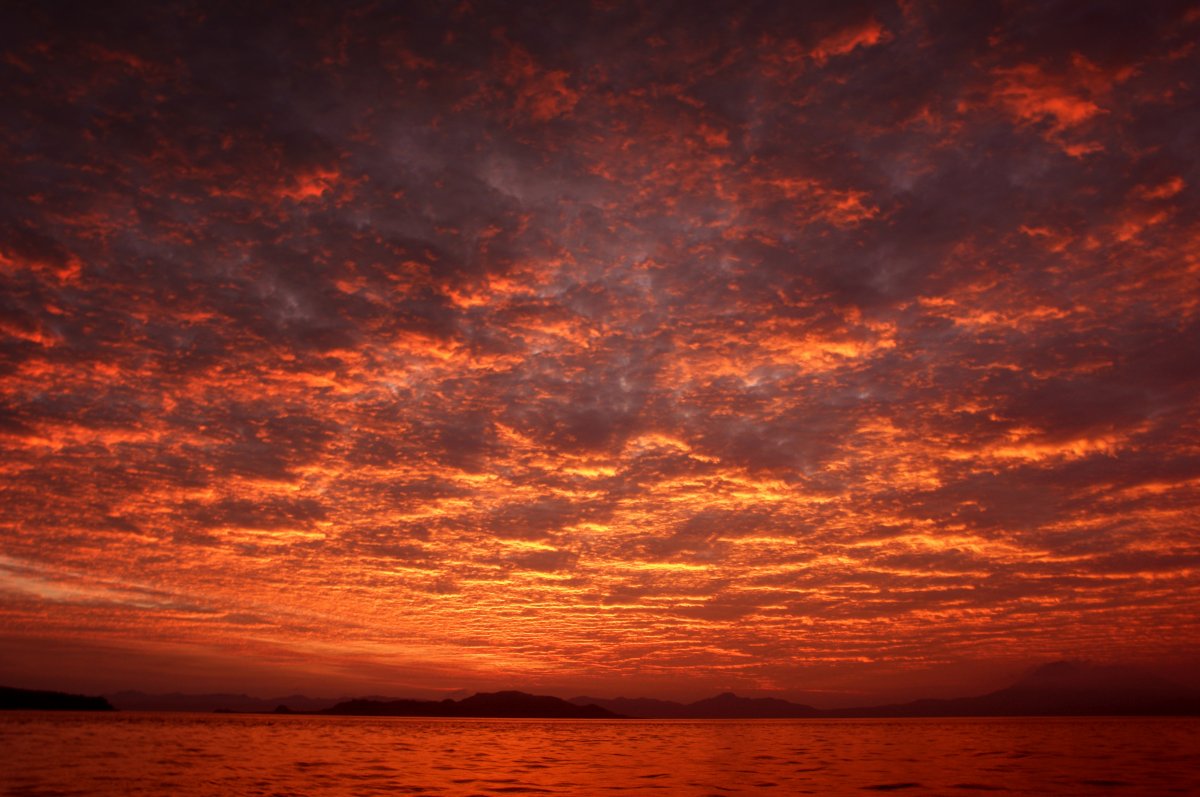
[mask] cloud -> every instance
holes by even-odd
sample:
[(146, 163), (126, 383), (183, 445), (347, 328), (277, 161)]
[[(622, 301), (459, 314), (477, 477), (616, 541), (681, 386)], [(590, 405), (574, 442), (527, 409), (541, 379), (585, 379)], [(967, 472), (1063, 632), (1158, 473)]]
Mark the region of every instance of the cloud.
[(208, 658), (239, 646), (328, 679), (359, 670), (432, 689), (523, 676), (651, 684), (686, 676), (699, 685), (782, 691), (855, 662), (859, 688), (943, 662), (1029, 661), (1062, 649), (1154, 659), (1195, 645), (1177, 618), (1196, 587), (1196, 261), (1195, 108), (1180, 84), (1194, 71), (1196, 19), (1183, 4), (1023, 4), (995, 10), (910, 3), (507, 6), (489, 2), (402, 9), (361, 5), (245, 16), (180, 6), (8, 14), (0, 71), (13, 99), (0, 127), (0, 479), (6, 627), (24, 638), (162, 653), (134, 634)]

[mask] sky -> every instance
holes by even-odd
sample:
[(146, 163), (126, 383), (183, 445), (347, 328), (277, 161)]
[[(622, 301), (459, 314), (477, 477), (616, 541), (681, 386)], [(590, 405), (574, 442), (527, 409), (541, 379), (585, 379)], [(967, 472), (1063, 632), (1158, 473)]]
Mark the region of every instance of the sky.
[(35, 688), (430, 696), (482, 689), (696, 698), (727, 690), (831, 704), (979, 691), (1039, 663), (1064, 658), (1135, 663), (1180, 675), (1200, 665), (1200, 52), (1197, 2), (466, 2), (299, 4), (236, 3), (4, 4), (0, 44), (0, 682)]

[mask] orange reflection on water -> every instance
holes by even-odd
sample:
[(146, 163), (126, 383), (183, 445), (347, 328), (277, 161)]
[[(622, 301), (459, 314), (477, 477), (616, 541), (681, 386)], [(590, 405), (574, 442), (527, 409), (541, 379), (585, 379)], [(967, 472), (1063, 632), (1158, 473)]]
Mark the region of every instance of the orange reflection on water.
[(897, 790), (920, 794), (984, 790), (1046, 795), (1090, 793), (1118, 785), (1126, 796), (1200, 790), (1200, 720), (1123, 718), (681, 721), (474, 720), (126, 713), (105, 715), (10, 712), (0, 717), (0, 748), (6, 751), (0, 782), (12, 794), (83, 793), (91, 795), (170, 794), (188, 797), (216, 794), (370, 795), (375, 794), (501, 795), (525, 793), (591, 795), (608, 792), (661, 795), (848, 793)]

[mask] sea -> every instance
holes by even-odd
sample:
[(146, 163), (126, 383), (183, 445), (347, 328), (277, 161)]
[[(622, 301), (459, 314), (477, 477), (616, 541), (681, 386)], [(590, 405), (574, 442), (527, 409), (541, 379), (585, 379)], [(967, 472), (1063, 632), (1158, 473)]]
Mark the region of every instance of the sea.
[(260, 795), (268, 797), (299, 795), (758, 795), (841, 794), (1200, 795), (1200, 718), (995, 718), (654, 721), (433, 719), (121, 712), (109, 713), (4, 712), (0, 714), (0, 794), (10, 797), (60, 797), (66, 795)]

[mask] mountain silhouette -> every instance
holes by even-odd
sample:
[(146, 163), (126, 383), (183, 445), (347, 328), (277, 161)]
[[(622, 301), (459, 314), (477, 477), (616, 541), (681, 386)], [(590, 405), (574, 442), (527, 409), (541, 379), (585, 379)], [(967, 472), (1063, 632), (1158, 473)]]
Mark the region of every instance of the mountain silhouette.
[(793, 718), (819, 716), (820, 711), (811, 706), (774, 698), (744, 698), (728, 692), (714, 697), (692, 703), (688, 707), (694, 716), (709, 718)]
[(1010, 686), (983, 695), (945, 699), (922, 699), (904, 703), (824, 710), (775, 698), (745, 698), (729, 692), (689, 703), (641, 697), (609, 699), (583, 696), (566, 700), (514, 691), (480, 693), (459, 699), (425, 700), (374, 696), (335, 700), (293, 695), (263, 699), (240, 694), (156, 695), (128, 691), (97, 698), (0, 687), (0, 708), (67, 708), (81, 710), (147, 710), (268, 713), (317, 713), (374, 716), (692, 719), (906, 717), (1125, 715), (1163, 715), (1200, 716), (1200, 691), (1189, 689), (1135, 667), (1059, 660), (1032, 669)]
[(1111, 665), (1100, 665), (1079, 661), (1058, 661), (1035, 668), (1011, 686), (981, 696), (947, 699), (924, 699), (907, 703), (823, 712), (825, 716), (850, 717), (1036, 716), (1163, 715), (1200, 715), (1200, 692), (1186, 688), (1135, 667)]
[(374, 716), (463, 717), (498, 718), (545, 718), (610, 719), (621, 718), (617, 714), (595, 705), (578, 705), (555, 697), (533, 695), (517, 691), (502, 691), (493, 693), (478, 693), (458, 701), (447, 699), (439, 701), (406, 700), (382, 701), (359, 699), (343, 702), (317, 713), (343, 715)]
[(73, 694), (51, 691), (30, 690), (8, 687), (0, 687), (0, 709), (19, 710), (108, 711), (113, 711), (114, 707), (104, 697)]
[(979, 696), (948, 699), (922, 699), (906, 703), (826, 710), (772, 698), (742, 698), (729, 692), (689, 704), (645, 698), (615, 698), (575, 697), (571, 703), (596, 705), (631, 718), (658, 719), (924, 717), (979, 716), (1200, 715), (1200, 694), (1134, 667), (1094, 664), (1077, 661), (1060, 661), (1038, 666), (1009, 687)]
[(689, 712), (689, 706), (678, 702), (649, 698), (631, 698), (621, 697), (613, 699), (579, 696), (568, 701), (577, 705), (595, 705), (620, 715), (632, 718), (657, 719), (683, 719), (696, 718)]
[(712, 719), (735, 718), (796, 718), (820, 716), (821, 712), (811, 706), (774, 698), (744, 698), (729, 692), (688, 704), (645, 698), (620, 698), (608, 700), (590, 697), (573, 697), (570, 702), (577, 704), (593, 704), (628, 717), (652, 719)]

